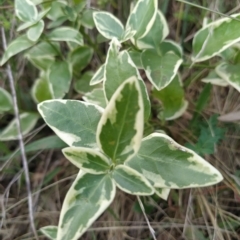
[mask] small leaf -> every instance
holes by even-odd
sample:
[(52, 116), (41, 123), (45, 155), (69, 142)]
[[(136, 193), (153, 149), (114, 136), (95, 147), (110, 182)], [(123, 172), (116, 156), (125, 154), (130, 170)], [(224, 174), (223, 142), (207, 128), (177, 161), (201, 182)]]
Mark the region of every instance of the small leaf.
[(52, 240), (56, 240), (57, 238), (57, 233), (58, 229), (57, 226), (44, 226), (46, 227), (42, 227), (40, 230), (45, 236)]
[(48, 78), (50, 85), (51, 92), (54, 98), (60, 98), (64, 97), (67, 92), (68, 92), (71, 82), (72, 75), (69, 64), (67, 62), (61, 61), (63, 62), (55, 62), (51, 65), (49, 69)]
[(66, 196), (62, 207), (58, 229), (57, 240), (75, 240), (79, 239), (82, 235), (100, 215), (104, 212), (114, 199), (116, 191), (116, 188), (114, 183), (110, 176), (106, 174), (98, 175), (94, 175), (87, 173), (80, 172), (76, 179), (69, 190)]
[(207, 77), (203, 78), (201, 81), (206, 83), (210, 83), (214, 85), (225, 87), (229, 86), (229, 83), (225, 80), (220, 77), (216, 72), (215, 70), (214, 70), (210, 72)]
[(171, 81), (169, 85), (160, 91), (154, 90), (153, 94), (156, 98), (160, 100), (163, 106), (163, 110), (162, 117), (167, 120), (172, 120), (177, 118), (181, 116), (185, 111), (188, 105), (188, 103), (184, 98), (184, 91), (182, 87), (181, 80), (179, 75), (176, 75), (174, 79)]
[(223, 63), (219, 65), (218, 65), (216, 69), (215, 69), (217, 74), (230, 85), (236, 89), (236, 90), (240, 92), (240, 74), (239, 72), (240, 64), (235, 64), (235, 65), (228, 63)]
[(220, 172), (193, 151), (178, 144), (165, 134), (157, 133), (153, 133), (142, 140), (141, 147), (137, 155), (130, 159), (126, 164), (145, 176), (148, 180), (154, 184), (154, 187), (161, 188), (171, 188), (176, 189), (209, 186), (220, 182), (223, 178)]
[(27, 32), (27, 36), (29, 40), (33, 41), (37, 41), (41, 35), (43, 31), (44, 27), (44, 23), (43, 20), (40, 20), (38, 23), (30, 27)]
[(36, 103), (39, 103), (46, 100), (52, 99), (52, 96), (49, 83), (47, 79), (43, 76), (35, 81), (33, 85), (31, 93), (33, 98)]
[[(20, 120), (21, 130), (23, 136), (29, 133), (34, 127), (39, 117), (39, 115), (35, 113), (23, 113), (19, 116)], [(7, 127), (0, 132), (0, 140), (2, 141), (17, 140), (18, 138), (18, 134), (16, 122), (16, 121), (15, 117), (8, 125)]]
[(174, 42), (170, 40), (166, 40), (162, 42), (161, 43), (159, 47), (162, 55), (164, 55), (168, 52), (172, 52), (176, 54), (178, 57), (182, 58), (183, 54), (183, 51), (180, 45), (175, 42)]
[(95, 104), (102, 107), (103, 108), (107, 107), (106, 106), (106, 101), (103, 89), (97, 88), (98, 89), (93, 89), (92, 91), (87, 93), (82, 97), (84, 101), (94, 104)]
[(105, 64), (103, 64), (97, 71), (92, 78), (90, 82), (90, 85), (95, 85), (102, 82), (103, 80), (104, 82), (104, 74), (105, 68)]
[(96, 27), (101, 34), (106, 38), (108, 39), (117, 38), (119, 41), (123, 39), (124, 35), (124, 28), (121, 22), (115, 17), (111, 13), (105, 12), (94, 12), (93, 15), (93, 17)]
[(13, 107), (13, 103), (11, 95), (4, 89), (0, 87), (0, 114), (7, 111), (11, 110)]
[(65, 148), (62, 150), (65, 157), (72, 163), (77, 167), (84, 170), (86, 172), (93, 174), (101, 174), (106, 173), (109, 171), (110, 167), (110, 163), (109, 159), (99, 152), (93, 149), (78, 147), (67, 147), (69, 148)]
[(167, 188), (155, 188), (155, 191), (156, 195), (165, 200), (167, 200), (168, 197), (171, 189)]
[(130, 14), (127, 21), (126, 28), (127, 29), (131, 29), (131, 31), (135, 31), (136, 32), (134, 36), (135, 40), (143, 37), (149, 32), (152, 27), (154, 23), (155, 19), (158, 9), (158, 1), (156, 0), (139, 0), (134, 8)]
[(83, 39), (82, 35), (78, 31), (73, 28), (67, 27), (60, 27), (54, 30), (49, 34), (46, 36), (52, 41), (69, 41), (74, 42), (80, 45), (83, 45)]
[(5, 63), (13, 56), (29, 48), (35, 44), (35, 43), (29, 40), (26, 35), (23, 35), (13, 40), (8, 46), (1, 60), (0, 66), (1, 66)]
[(96, 134), (97, 126), (101, 116), (103, 109), (95, 105), (75, 100), (49, 100), (38, 104), (38, 109), (43, 118), (50, 128), (65, 142), (70, 146), (96, 147)]
[(169, 52), (162, 56), (158, 55), (155, 50), (151, 49), (147, 49), (142, 53), (141, 57), (143, 66), (146, 74), (148, 78), (157, 90), (160, 90), (164, 88), (173, 80), (176, 75), (179, 68), (182, 62), (182, 59), (172, 52)]
[(135, 170), (127, 166), (122, 165), (118, 165), (114, 170), (112, 173), (112, 176), (116, 183), (116, 184), (121, 190), (130, 194), (137, 195), (143, 195), (141, 196), (147, 195), (151, 195), (155, 192), (153, 188), (146, 178)]
[(160, 44), (166, 37), (169, 33), (169, 31), (167, 23), (165, 18), (163, 14), (158, 10), (153, 24), (151, 28), (145, 36), (139, 39), (137, 39), (136, 44), (139, 49), (147, 49), (149, 48), (158, 49)]
[(81, 24), (85, 27), (89, 29), (93, 29), (95, 25), (93, 17), (94, 10), (92, 9), (85, 9), (82, 14), (81, 20)]
[(37, 8), (35, 6), (30, 0), (15, 0), (15, 11), (17, 16), (21, 21), (28, 22), (33, 22), (37, 20), (38, 14)]
[(98, 125), (97, 132), (97, 142), (100, 149), (116, 163), (122, 163), (133, 156), (139, 149), (142, 136), (143, 132), (143, 105), (140, 87), (137, 78), (133, 76), (121, 84), (117, 90), (113, 95), (104, 112)]
[(138, 51), (130, 50), (132, 51), (128, 51), (128, 53), (130, 56), (132, 60), (138, 69), (143, 69), (142, 63), (141, 60), (141, 53), (143, 52)]
[(204, 61), (212, 57), (217, 55), (235, 43), (239, 42), (240, 38), (239, 27), (240, 29), (240, 13), (231, 16), (231, 18), (229, 17), (222, 18), (208, 24), (198, 31), (195, 35), (193, 41), (193, 51), (192, 62), (199, 62)]
[(92, 58), (93, 54), (93, 49), (87, 46), (81, 46), (75, 49), (71, 52), (70, 53), (68, 58), (73, 68), (73, 70), (77, 72), (78, 73), (80, 72), (88, 65)]

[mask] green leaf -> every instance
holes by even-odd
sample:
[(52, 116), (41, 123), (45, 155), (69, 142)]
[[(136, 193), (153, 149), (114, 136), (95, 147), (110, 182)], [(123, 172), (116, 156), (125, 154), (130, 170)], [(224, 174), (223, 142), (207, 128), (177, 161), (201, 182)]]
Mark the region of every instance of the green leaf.
[[(30, 132), (34, 127), (39, 117), (39, 115), (35, 113), (25, 113), (27, 112), (20, 114), (19, 118), (20, 118), (21, 131), (23, 136), (24, 136)], [(0, 140), (2, 141), (17, 140), (18, 138), (18, 134), (16, 122), (16, 121), (15, 117), (8, 125), (7, 127), (3, 129), (0, 133)]]
[(95, 104), (102, 107), (103, 108), (107, 107), (106, 106), (106, 101), (103, 89), (100, 89), (96, 88), (98, 89), (93, 89), (92, 91), (87, 93), (82, 97), (84, 101), (94, 104)]
[(64, 148), (62, 151), (65, 157), (72, 163), (77, 167), (84, 170), (84, 172), (87, 172), (93, 174), (100, 174), (107, 173), (110, 169), (110, 163), (109, 159), (99, 152), (93, 149), (78, 147), (67, 147), (69, 148)]
[(155, 188), (155, 191), (156, 195), (165, 200), (167, 200), (168, 197), (171, 189), (167, 188)]
[(169, 52), (162, 56), (158, 55), (159, 54), (155, 50), (151, 49), (147, 49), (142, 53), (141, 57), (143, 66), (146, 74), (151, 83), (152, 83), (157, 90), (160, 90), (166, 87), (173, 80), (176, 75), (179, 68), (182, 62), (182, 59), (172, 52)]
[(53, 1), (50, 6), (51, 9), (50, 10), (47, 15), (48, 18), (53, 21), (53, 22), (58, 20), (59, 18), (64, 17), (67, 19), (64, 12), (63, 11), (64, 7), (67, 5), (66, 1), (62, 1), (62, 0), (60, 1)]
[(115, 17), (111, 13), (105, 12), (94, 12), (93, 15), (93, 17), (96, 27), (98, 30), (105, 38), (110, 39), (117, 38), (119, 41), (123, 39), (125, 31), (124, 32), (124, 28), (121, 22)]
[(17, 16), (21, 21), (28, 22), (33, 22), (37, 20), (38, 14), (37, 8), (35, 6), (30, 0), (15, 0), (15, 12)]
[(139, 49), (150, 49), (148, 48), (158, 49), (160, 44), (166, 37), (169, 33), (169, 31), (167, 23), (165, 18), (163, 14), (158, 10), (157, 14), (156, 14), (154, 22), (151, 28), (145, 36), (141, 38), (136, 40), (136, 44)]
[(90, 82), (90, 85), (95, 85), (102, 82), (103, 80), (104, 82), (104, 74), (105, 68), (105, 64), (103, 64), (97, 71), (92, 78)]
[(11, 110), (13, 107), (13, 103), (11, 95), (4, 89), (0, 87), (0, 114), (7, 111)]
[(71, 52), (70, 53), (68, 58), (70, 63), (72, 64), (73, 70), (74, 72), (75, 70), (78, 74), (80, 72), (88, 65), (92, 58), (93, 54), (93, 49), (87, 46), (81, 46), (75, 49)]
[(81, 20), (81, 24), (85, 27), (89, 29), (93, 29), (95, 25), (93, 17), (93, 14), (95, 10), (91, 9), (85, 9), (82, 14)]
[(217, 74), (230, 85), (240, 92), (240, 72), (239, 74), (240, 63), (238, 64), (232, 65), (234, 64), (226, 63), (225, 62), (217, 66), (216, 70), (215, 68)]
[(49, 100), (38, 104), (38, 109), (43, 118), (50, 128), (65, 142), (70, 146), (96, 147), (96, 134), (97, 126), (101, 116), (103, 109), (95, 105), (75, 100)]
[(35, 44), (35, 43), (29, 40), (26, 35), (23, 35), (13, 40), (8, 46), (5, 52), (4, 53), (0, 63), (0, 67), (1, 66), (5, 63), (13, 56), (29, 48)]
[(156, 0), (139, 0), (129, 16), (127, 21), (126, 28), (126, 29), (130, 29), (135, 32), (134, 38), (137, 39), (144, 37), (151, 29), (153, 24), (154, 24), (155, 19), (158, 9), (158, 1)]
[(145, 176), (149, 180), (153, 183), (154, 187), (161, 188), (173, 188), (177, 189), (208, 186), (220, 182), (223, 178), (220, 172), (193, 151), (178, 144), (165, 134), (157, 133), (153, 133), (142, 140), (141, 147), (137, 155), (125, 163)]
[(131, 50), (129, 51), (128, 52), (128, 53), (130, 56), (132, 60), (138, 69), (143, 69), (141, 58), (141, 53), (143, 52)]
[(224, 87), (229, 86), (229, 83), (225, 80), (220, 77), (216, 72), (215, 70), (211, 71), (207, 76), (207, 77), (204, 78), (200, 81), (207, 83), (211, 83), (211, 84)]
[(65, 95), (68, 91), (70, 87), (71, 81), (72, 76), (71, 69), (70, 65), (66, 62), (65, 61), (59, 62), (56, 61), (50, 66), (48, 74), (48, 79), (50, 84), (50, 88), (53, 96), (55, 98), (61, 98), (65, 96)]
[(78, 93), (83, 94), (87, 93), (94, 89), (94, 88), (98, 86), (91, 86), (90, 84), (90, 80), (91, 80), (93, 76), (93, 72), (89, 71), (85, 72), (80, 78), (80, 79), (77, 80), (74, 85), (74, 88)]
[(57, 233), (58, 229), (57, 226), (53, 226), (49, 225), (51, 226), (46, 226), (41, 228), (40, 231), (47, 237), (52, 240), (56, 240), (57, 238)]
[(154, 193), (154, 189), (145, 177), (135, 170), (127, 166), (123, 165), (119, 165), (113, 170), (112, 175), (113, 179), (115, 180), (116, 184), (121, 190), (130, 194), (137, 195), (151, 195)]
[(188, 105), (188, 103), (184, 98), (184, 91), (182, 87), (181, 80), (179, 75), (176, 75), (174, 79), (171, 81), (169, 85), (160, 91), (154, 90), (153, 94), (156, 98), (160, 100), (163, 106), (163, 110), (162, 117), (167, 120), (172, 120), (177, 118), (181, 116), (185, 111)]
[(98, 125), (97, 132), (97, 142), (100, 149), (116, 163), (122, 163), (133, 156), (139, 149), (143, 132), (143, 121), (144, 123), (143, 114), (143, 105), (140, 87), (137, 78), (133, 76), (121, 84), (117, 90), (113, 95), (104, 112)]
[(49, 83), (47, 79), (43, 76), (35, 81), (33, 85), (31, 93), (33, 98), (36, 103), (39, 103), (43, 101), (48, 100), (53, 98), (51, 92)]
[(44, 28), (44, 22), (45, 21), (41, 20), (39, 22), (32, 26), (28, 29), (27, 34), (28, 39), (34, 42), (38, 40), (42, 33)]
[(170, 40), (166, 40), (162, 42), (161, 43), (159, 47), (162, 55), (164, 55), (168, 52), (172, 52), (174, 53), (181, 58), (182, 58), (183, 54), (183, 51), (180, 45), (175, 42), (174, 42)]
[(113, 181), (110, 176), (105, 174), (99, 175), (93, 175), (86, 173), (79, 173), (76, 179), (72, 185), (65, 198), (61, 212), (60, 219), (58, 227), (58, 231), (57, 240), (77, 240), (91, 225), (104, 211), (110, 205), (113, 200), (115, 196), (116, 190), (115, 185)]
[(240, 13), (231, 16), (232, 18), (228, 17), (222, 18), (208, 24), (198, 31), (195, 35), (193, 41), (193, 51), (192, 62), (199, 62), (204, 61), (212, 57), (217, 55), (235, 43), (239, 42), (240, 38), (239, 27), (240, 29)]
[(83, 45), (83, 38), (79, 31), (75, 30), (74, 28), (66, 27), (59, 27), (47, 35), (48, 39), (52, 41), (67, 41), (74, 42), (80, 45)]

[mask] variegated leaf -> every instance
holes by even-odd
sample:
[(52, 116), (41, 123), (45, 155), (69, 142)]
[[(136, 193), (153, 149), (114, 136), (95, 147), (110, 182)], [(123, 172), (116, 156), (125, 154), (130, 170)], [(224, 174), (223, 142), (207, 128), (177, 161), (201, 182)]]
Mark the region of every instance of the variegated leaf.
[(192, 62), (199, 62), (204, 61), (212, 57), (217, 55), (235, 43), (239, 42), (240, 38), (239, 27), (240, 29), (240, 13), (232, 15), (230, 19), (230, 17), (225, 17), (210, 23), (205, 26), (196, 33), (193, 40), (193, 51)]
[(45, 236), (52, 240), (56, 240), (57, 238), (57, 230), (58, 230), (57, 226), (44, 226), (46, 227), (42, 227), (40, 230)]
[(15, 0), (15, 11), (17, 16), (21, 21), (28, 22), (33, 22), (37, 20), (38, 14), (37, 8), (35, 6), (32, 2), (33, 1), (27, 0)]
[(92, 104), (80, 101), (74, 100), (51, 100), (42, 102), (38, 105), (38, 109), (43, 118), (50, 128), (65, 142), (70, 146), (96, 147), (96, 134), (97, 126), (102, 114), (103, 110), (102, 108)]
[(117, 186), (123, 191), (133, 195), (151, 195), (154, 193), (154, 189), (145, 177), (135, 170), (127, 166), (123, 165), (119, 165), (112, 171), (112, 176), (115, 181)]
[(144, 119), (147, 120), (149, 116), (150, 112), (150, 101), (147, 92), (146, 87), (135, 65), (131, 59), (127, 51), (125, 51), (119, 52), (119, 43), (117, 39), (113, 39), (110, 44), (110, 48), (109, 48), (105, 65), (104, 80), (103, 85), (105, 94), (108, 101), (109, 101), (113, 94), (124, 81), (132, 76), (137, 76), (140, 82), (141, 87), (141, 91), (144, 102)]
[(173, 79), (176, 75), (179, 68), (182, 62), (182, 59), (174, 53), (172, 52), (167, 52), (165, 55), (161, 56), (156, 52), (156, 50), (151, 49), (147, 49), (142, 53), (141, 57), (143, 66), (146, 74), (148, 78), (157, 90), (160, 90), (166, 87)]
[(56, 29), (55, 29), (50, 33), (46, 36), (50, 39), (48, 40), (57, 41), (64, 41), (68, 42), (68, 41), (76, 43), (80, 45), (83, 45), (83, 38), (79, 31), (76, 30), (76, 29), (68, 27), (60, 27)]
[(105, 68), (105, 64), (103, 64), (96, 72), (92, 78), (90, 82), (90, 85), (95, 85), (102, 82), (103, 80), (104, 82), (104, 74)]
[(239, 71), (240, 67), (240, 63), (234, 65), (229, 63), (225, 63), (225, 62), (221, 64), (217, 66), (217, 67), (215, 70), (218, 75), (230, 85), (240, 92), (240, 75)]
[(8, 111), (12, 109), (13, 107), (13, 101), (11, 95), (4, 89), (0, 87), (0, 114), (6, 111)]
[(94, 12), (93, 15), (93, 17), (96, 27), (101, 34), (106, 38), (109, 39), (116, 38), (120, 41), (123, 39), (125, 32), (124, 28), (122, 24), (115, 16), (110, 13), (106, 12)]
[(98, 146), (102, 149), (105, 154), (111, 158), (113, 162), (118, 163), (122, 163), (133, 156), (139, 149), (143, 132), (143, 103), (138, 79), (134, 75), (121, 84), (117, 90), (113, 95), (104, 112), (98, 125), (97, 132), (97, 140)]
[(101, 86), (97, 85), (91, 86), (90, 84), (90, 80), (91, 80), (93, 76), (93, 72), (91, 71), (85, 71), (83, 75), (78, 78), (74, 85), (74, 87), (75, 91), (81, 94), (89, 93), (90, 92), (95, 88), (99, 87)]
[(26, 35), (23, 35), (13, 40), (7, 47), (6, 51), (5, 51), (1, 60), (0, 65), (1, 66), (5, 63), (13, 56), (29, 48), (35, 44), (35, 42), (30, 41)]
[(138, 39), (144, 37), (150, 30), (155, 20), (155, 17), (157, 13), (158, 9), (158, 1), (156, 0), (139, 0), (130, 14), (128, 20), (127, 19), (126, 29), (131, 29), (131, 31), (135, 32), (134, 39)]
[(106, 173), (109, 171), (111, 162), (108, 158), (98, 151), (94, 150), (94, 149), (78, 147), (67, 147), (69, 148), (65, 148), (62, 150), (65, 157), (72, 163), (77, 167), (84, 170), (86, 172), (93, 174), (101, 174)]
[(41, 20), (39, 22), (29, 28), (27, 32), (27, 36), (29, 40), (34, 41), (34, 42), (38, 40), (42, 33), (44, 28), (44, 22), (45, 21)]
[(108, 174), (94, 175), (87, 173), (80, 172), (76, 179), (69, 190), (66, 196), (62, 207), (58, 229), (57, 240), (77, 240), (91, 225), (104, 211), (110, 205), (113, 200), (115, 196), (116, 188), (114, 182)]
[(48, 73), (48, 80), (50, 85), (50, 89), (52, 94), (54, 98), (63, 98), (68, 91), (71, 83), (72, 74), (71, 69), (71, 67), (69, 63), (65, 61), (55, 61), (50, 67)]
[(160, 46), (159, 46), (161, 54), (164, 55), (168, 52), (172, 52), (174, 53), (181, 58), (182, 58), (183, 54), (183, 51), (180, 45), (175, 42), (171, 40), (166, 40), (162, 42), (161, 42)]
[(163, 106), (163, 111), (161, 114), (161, 118), (163, 118), (167, 120), (172, 120), (177, 118), (181, 116), (186, 111), (188, 104), (184, 97), (184, 89), (183, 91), (181, 80), (179, 75), (177, 74), (173, 80), (171, 81), (169, 85), (160, 91), (154, 90), (153, 94), (156, 98), (160, 100)]
[[(36, 124), (39, 117), (39, 115), (35, 113), (29, 113), (25, 112), (25, 113), (20, 114), (19, 119), (20, 119), (21, 131), (23, 136), (30, 132), (34, 127)], [(0, 141), (18, 140), (18, 131), (15, 117), (8, 125), (7, 127), (0, 132)]]
[(95, 104), (104, 108), (106, 107), (106, 100), (104, 94), (103, 89), (97, 88), (98, 89), (93, 89), (91, 92), (87, 93), (82, 97), (84, 101)]
[(161, 188), (172, 188), (179, 189), (183, 188), (202, 187), (212, 185), (220, 182), (223, 178), (220, 172), (193, 151), (178, 144), (165, 134), (157, 133), (153, 133), (142, 140), (141, 147), (137, 155), (136, 155), (125, 164), (133, 168), (142, 174), (153, 183), (154, 187)]
[(150, 30), (145, 36), (136, 40), (136, 44), (139, 49), (150, 49), (148, 48), (158, 49), (160, 44), (166, 37), (169, 33), (169, 29), (165, 18), (163, 14), (158, 10), (153, 24)]
[(156, 188), (155, 186), (155, 191), (156, 195), (165, 200), (167, 200), (171, 189), (169, 188)]
[(229, 86), (229, 83), (225, 80), (220, 77), (216, 72), (214, 69), (213, 71), (212, 71), (207, 75), (209, 76), (207, 76), (200, 81), (207, 83), (210, 83), (214, 85), (225, 87)]

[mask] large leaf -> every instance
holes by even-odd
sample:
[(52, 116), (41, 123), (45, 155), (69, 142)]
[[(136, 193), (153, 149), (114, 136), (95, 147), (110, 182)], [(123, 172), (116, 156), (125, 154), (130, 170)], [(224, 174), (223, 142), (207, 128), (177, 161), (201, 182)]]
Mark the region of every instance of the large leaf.
[(114, 38), (110, 44), (110, 48), (109, 48), (105, 65), (104, 80), (104, 85), (103, 83), (105, 93), (107, 100), (111, 100), (110, 99), (114, 93), (123, 82), (127, 79), (132, 76), (137, 76), (140, 82), (141, 87), (141, 91), (144, 102), (144, 116), (145, 120), (147, 120), (149, 116), (150, 112), (150, 103), (146, 88), (146, 87), (139, 74), (138, 70), (132, 61), (127, 51), (125, 51), (119, 52), (119, 42), (115, 39)]
[(147, 49), (142, 53), (141, 57), (143, 66), (146, 74), (148, 78), (157, 90), (160, 90), (166, 87), (173, 79), (176, 75), (179, 68), (182, 62), (182, 59), (174, 53), (172, 52), (168, 52), (164, 55), (160, 56), (156, 51), (156, 50), (151, 49)]
[(74, 42), (80, 45), (83, 45), (83, 38), (79, 31), (76, 30), (76, 29), (68, 27), (59, 27), (47, 35), (49, 39), (49, 40), (56, 41), (67, 41)]
[(158, 7), (158, 1), (156, 0), (139, 0), (133, 10), (129, 16), (128, 21), (127, 19), (126, 29), (130, 29), (135, 32), (134, 38), (137, 39), (141, 38), (147, 34), (150, 30), (155, 20), (155, 17), (157, 13)]
[(111, 203), (114, 198), (116, 190), (115, 184), (108, 174), (97, 175), (93, 175), (86, 173), (79, 173), (79, 174), (69, 190), (66, 196), (62, 207), (58, 229), (57, 240), (77, 240), (90, 226), (104, 211)]
[(52, 94), (51, 92), (49, 83), (46, 77), (44, 76), (42, 76), (42, 77), (36, 80), (33, 85), (31, 93), (33, 98), (36, 103), (39, 103), (43, 101), (53, 99)]
[(51, 226), (46, 226), (41, 228), (40, 231), (47, 237), (52, 240), (56, 240), (57, 238), (57, 230), (58, 230), (57, 226), (53, 226), (49, 225)]
[(3, 112), (11, 110), (13, 106), (13, 103), (11, 95), (4, 89), (0, 87), (0, 115)]
[(115, 17), (111, 13), (105, 12), (94, 12), (93, 15), (93, 17), (96, 27), (98, 30), (104, 37), (108, 39), (117, 38), (118, 40), (122, 40), (124, 36), (125, 30), (124, 32), (124, 28), (121, 22)]
[(218, 65), (216, 69), (215, 69), (217, 74), (230, 85), (234, 87), (234, 88), (240, 92), (240, 75), (239, 71), (240, 67), (240, 63), (235, 65), (228, 63), (223, 63), (219, 65)]
[(177, 118), (181, 116), (185, 111), (188, 105), (188, 103), (184, 98), (184, 92), (179, 75), (176, 75), (169, 85), (160, 91), (154, 90), (153, 95), (160, 100), (163, 106), (163, 110), (162, 117), (167, 120), (172, 120)]
[(112, 173), (112, 176), (116, 183), (116, 184), (121, 190), (130, 194), (137, 195), (151, 195), (154, 193), (154, 189), (145, 177), (135, 170), (127, 166), (123, 165), (118, 165), (114, 170)]
[(98, 89), (93, 89), (91, 92), (87, 93), (82, 97), (84, 101), (98, 105), (104, 108), (106, 107), (106, 101), (105, 96), (103, 90), (104, 89), (96, 88)]
[(22, 35), (11, 42), (8, 46), (5, 52), (4, 53), (0, 63), (0, 65), (2, 65), (8, 61), (11, 57), (29, 48), (34, 45), (34, 42), (30, 41), (26, 35)]
[(193, 62), (198, 62), (206, 60), (212, 57), (217, 55), (235, 43), (239, 42), (240, 38), (239, 27), (240, 29), (240, 14), (238, 13), (230, 17), (226, 17), (210, 23), (205, 26), (196, 33), (193, 40), (193, 54), (192, 58)]
[(38, 14), (37, 9), (33, 3), (29, 0), (15, 0), (15, 11), (17, 16), (21, 21), (28, 22), (35, 22), (33, 21), (37, 20)]
[(140, 150), (136, 156), (129, 160), (126, 164), (138, 171), (151, 181), (155, 187), (162, 188), (174, 188), (178, 189), (185, 188), (208, 186), (219, 182), (223, 179), (221, 173), (193, 151), (178, 144), (165, 134), (158, 133), (154, 133), (143, 139)]
[(37, 41), (41, 35), (43, 31), (44, 27), (44, 22), (45, 21), (41, 20), (39, 22), (32, 26), (30, 26), (32, 27), (28, 29), (27, 34), (28, 39), (32, 41)]
[(160, 44), (166, 37), (169, 33), (169, 31), (167, 23), (165, 18), (161, 12), (159, 10), (156, 15), (155, 20), (150, 30), (144, 37), (137, 40), (136, 43), (137, 47), (140, 49), (145, 49), (149, 48), (158, 49)]
[(48, 75), (48, 79), (50, 84), (50, 88), (53, 96), (55, 98), (63, 98), (68, 91), (70, 86), (72, 76), (71, 69), (70, 65), (67, 62), (63, 61), (56, 61), (50, 66)]
[(67, 147), (69, 148), (65, 148), (62, 150), (65, 157), (72, 163), (77, 167), (84, 170), (86, 172), (93, 174), (100, 174), (107, 173), (110, 169), (110, 163), (109, 159), (98, 151), (97, 151), (93, 149), (78, 147)]
[[(23, 113), (19, 116), (20, 120), (21, 130), (23, 136), (30, 132), (34, 127), (39, 117), (39, 115), (35, 113)], [(3, 141), (15, 140), (18, 139), (18, 132), (16, 123), (16, 119), (14, 118), (8, 125), (7, 127), (0, 132), (0, 140)]]
[(45, 121), (52, 130), (65, 142), (70, 146), (96, 147), (96, 134), (97, 126), (101, 116), (103, 109), (95, 105), (75, 100), (50, 100), (41, 103), (38, 105), (38, 109), (42, 116)]
[(143, 132), (143, 121), (144, 123), (143, 114), (143, 102), (140, 88), (137, 77), (133, 76), (121, 84), (117, 90), (113, 95), (104, 112), (98, 125), (97, 132), (97, 140), (98, 146), (102, 149), (104, 153), (110, 157), (115, 163), (122, 163), (133, 156), (139, 149)]

